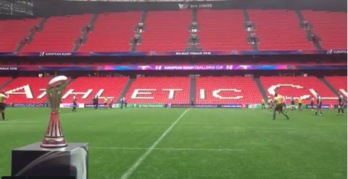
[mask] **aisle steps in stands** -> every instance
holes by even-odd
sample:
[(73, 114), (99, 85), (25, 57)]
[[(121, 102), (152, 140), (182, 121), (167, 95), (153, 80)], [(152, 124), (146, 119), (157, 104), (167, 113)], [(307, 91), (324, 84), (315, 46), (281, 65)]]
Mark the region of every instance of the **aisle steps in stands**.
[[(247, 10), (245, 10), (244, 8), (243, 13), (245, 20), (246, 24), (248, 21), (251, 21), (250, 17)], [(253, 50), (259, 50), (258, 44), (260, 40), (259, 41), (259, 37), (255, 37), (257, 38), (257, 42), (255, 43), (251, 43), (250, 41), (251, 47), (252, 45)], [(253, 33), (254, 35), (254, 29), (253, 29), (249, 31), (248, 30), (249, 36), (248, 38), (250, 38)]]
[(259, 90), (263, 97), (266, 102), (268, 98), (268, 97), (267, 93), (262, 83), (261, 84), (261, 79), (260, 81), (259, 77), (254, 77), (253, 79), (256, 83), (259, 89)]
[[(200, 39), (197, 32), (200, 30), (198, 22), (198, 14), (197, 9), (193, 9), (192, 12), (192, 23), (188, 28), (191, 33), (191, 36), (189, 37), (188, 38), (188, 44), (189, 44), (185, 49), (185, 51), (203, 51), (203, 48), (201, 47), (199, 47), (196, 45), (200, 43)], [(197, 31), (193, 31), (193, 23), (197, 23)], [(193, 43), (192, 36), (194, 35), (196, 35), (196, 41), (197, 42)]]
[[(135, 27), (135, 32), (136, 32), (135, 36), (139, 36), (139, 43), (135, 42), (133, 37), (131, 40), (131, 45), (132, 43), (131, 51), (133, 52), (137, 51), (137, 47), (140, 42), (141, 44), (142, 39), (141, 41), (142, 38), (141, 37), (142, 33), (136, 28)], [(141, 17), (140, 23), (143, 23), (143, 27), (146, 31), (145, 27), (146, 29), (145, 21), (146, 23), (146, 19), (148, 12), (146, 11), (144, 11)]]
[(129, 90), (133, 83), (136, 79), (137, 78), (130, 78), (121, 94), (118, 98), (117, 101), (113, 101), (118, 103), (121, 99), (121, 98), (126, 96)]
[(306, 20), (302, 14), (300, 10), (297, 10), (295, 11), (297, 16), (298, 17), (300, 22), (299, 23), (301, 28), (303, 28), (307, 33), (307, 39), (312, 42), (315, 47), (319, 50), (323, 49), (320, 44), (319, 42), (314, 42), (311, 37), (312, 33), (313, 34), (318, 37), (318, 40), (321, 41), (320, 37), (311, 30), (313, 28), (312, 23), (311, 25), (309, 21), (309, 27), (311, 28), (304, 29), (304, 27), (301, 27), (303, 21), (307, 21)]
[(193, 100), (194, 98), (194, 103), (196, 103), (196, 89), (197, 83), (196, 76), (192, 75), (191, 77), (191, 81), (190, 96), (190, 102), (192, 98)]
[[(36, 25), (39, 27), (37, 30), (36, 26), (32, 27), (31, 31), (30, 29), (30, 34), (26, 37), (23, 38), (21, 42), (20, 42), (18, 47), (15, 51), (15, 52), (19, 52), (23, 49), (26, 44), (30, 44), (33, 40), (36, 33), (37, 32), (41, 32), (44, 27), (44, 25), (48, 19), (48, 17), (44, 17), (46, 18), (43, 18), (39, 24)], [(28, 39), (26, 42), (26, 38)], [(26, 43), (21, 43), (24, 42)]]
[(339, 93), (327, 80), (323, 77), (319, 77), (321, 78), (317, 78), (324, 83), (329, 89), (337, 95), (339, 95)]
[(3, 88), (14, 80), (14, 78), (12, 78), (10, 79), (5, 82), (6, 83), (0, 84), (0, 89), (2, 89)]
[[(74, 45), (75, 43), (75, 49), (74, 47), (73, 51), (76, 52), (80, 49), (81, 45), (83, 45), (87, 43), (88, 39), (88, 34), (93, 31), (94, 27), (94, 25), (98, 17), (98, 14), (95, 14), (92, 18), (89, 24), (85, 24), (87, 25), (80, 30), (83, 32), (83, 33), (81, 37), (82, 37), (82, 42), (80, 41), (80, 37), (76, 37), (78, 38), (76, 39)], [(90, 25), (90, 29), (88, 30), (87, 31), (88, 25)]]

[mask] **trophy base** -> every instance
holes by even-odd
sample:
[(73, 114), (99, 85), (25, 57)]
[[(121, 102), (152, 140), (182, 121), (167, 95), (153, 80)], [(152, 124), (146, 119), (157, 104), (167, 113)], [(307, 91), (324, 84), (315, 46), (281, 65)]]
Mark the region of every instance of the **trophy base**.
[(67, 147), (61, 148), (42, 148), (40, 142), (32, 144), (23, 147), (12, 150), (12, 176), (72, 176), (77, 178), (75, 179), (88, 179), (88, 143), (69, 143)]
[(67, 145), (66, 141), (64, 137), (53, 138), (49, 137), (45, 137), (42, 142), (41, 147), (46, 148), (59, 148), (66, 147)]

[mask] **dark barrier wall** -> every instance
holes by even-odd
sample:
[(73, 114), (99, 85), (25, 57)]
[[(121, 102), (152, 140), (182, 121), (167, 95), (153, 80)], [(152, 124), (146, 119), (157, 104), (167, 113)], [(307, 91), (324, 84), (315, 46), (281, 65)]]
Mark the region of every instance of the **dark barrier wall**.
[(233, 1), (211, 2), (203, 2), (191, 3), (188, 5), (181, 5), (181, 9), (178, 2), (94, 2), (66, 1), (44, 1), (34, 1), (34, 15), (37, 17), (56, 16), (91, 13), (117, 12), (128, 11), (147, 11), (170, 10), (205, 8), (214, 9), (283, 9), (302, 10), (307, 9), (316, 10), (339, 11), (347, 11), (347, 0), (243, 0)]

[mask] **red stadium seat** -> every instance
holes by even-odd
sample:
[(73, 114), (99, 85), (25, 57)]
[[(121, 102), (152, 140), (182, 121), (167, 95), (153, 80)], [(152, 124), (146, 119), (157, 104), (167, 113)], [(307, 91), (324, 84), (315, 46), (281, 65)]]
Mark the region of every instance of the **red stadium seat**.
[(261, 81), (265, 89), (271, 97), (273, 96), (273, 92), (277, 92), (277, 93), (290, 99), (292, 95), (296, 98), (301, 96), (304, 100), (303, 99), (304, 104), (310, 104), (310, 97), (316, 97), (315, 93), (319, 93), (323, 99), (323, 104), (336, 104), (338, 99), (336, 95), (321, 81), (315, 77), (260, 77)]
[(255, 34), (259, 37), (261, 41), (258, 45), (260, 50), (314, 50), (316, 49), (313, 43), (308, 41), (306, 37), (307, 34), (306, 31), (300, 28), (299, 23), (300, 21), (296, 15), (295, 11), (281, 10), (248, 10), (251, 20), (256, 26)]
[[(134, 103), (138, 104), (141, 103), (152, 104), (156, 103), (167, 104), (188, 104), (190, 97), (190, 77), (138, 77), (132, 85), (130, 89), (127, 94), (127, 98), (130, 103)], [(173, 96), (170, 96), (170, 91), (167, 89), (176, 89), (176, 92), (174, 92)]]
[(48, 83), (52, 78), (27, 77), (19, 77), (7, 85), (2, 89), (9, 93), (9, 99), (6, 100), (6, 103), (43, 103), (49, 100), (45, 94), (45, 91)]
[(198, 10), (198, 23), (201, 28), (197, 36), (201, 38), (201, 45), (205, 51), (221, 51), (244, 50), (252, 50), (252, 46), (247, 43), (247, 39), (248, 33), (244, 28), (245, 20), (242, 10)]
[(26, 45), (22, 50), (22, 52), (69, 52), (73, 51), (75, 46), (74, 42), (78, 37), (82, 36), (82, 31), (83, 27), (89, 23), (92, 18), (93, 14), (86, 14), (84, 15), (65, 16), (59, 17), (50, 17), (45, 24), (43, 30), (35, 34), (33, 42), (29, 45)]
[(257, 104), (261, 102), (262, 96), (256, 83), (251, 77), (198, 77), (197, 79), (196, 96), (196, 100), (197, 104)]
[(329, 76), (324, 78), (338, 91), (343, 94), (346, 98), (348, 97), (347, 94), (347, 76), (335, 76), (333, 77)]
[(32, 28), (39, 24), (42, 19), (43, 18), (36, 18), (38, 19), (33, 19), (13, 20), (6, 20), (0, 21), (0, 52), (13, 52), (17, 49), (20, 42), (23, 39), (29, 35)]
[(302, 11), (302, 13), (307, 21), (313, 25), (313, 32), (320, 36), (322, 40), (321, 44), (324, 49), (347, 49), (347, 13), (345, 12), (334, 12), (318, 11), (304, 10), (306, 11)]
[(138, 45), (137, 51), (184, 51), (185, 47), (189, 46), (188, 39), (191, 35), (189, 31), (189, 27), (192, 22), (192, 10), (184, 10), (182, 11), (149, 11), (145, 23), (146, 27), (145, 32), (142, 33), (143, 40), (142, 44)]
[(94, 30), (88, 34), (88, 40), (86, 44), (81, 46), (79, 51), (84, 52), (123, 52), (130, 51), (131, 47), (130, 42), (131, 38), (135, 36), (134, 27), (140, 22), (141, 18), (142, 12), (124, 12), (120, 13), (114, 13), (100, 14), (97, 20), (94, 25)]
[[(77, 95), (78, 103), (87, 103), (91, 104), (92, 103), (92, 99), (98, 94), (102, 97), (114, 98), (116, 100), (119, 98), (127, 83), (129, 79), (128, 77), (79, 77), (69, 85), (64, 94), (62, 102), (65, 103), (72, 103), (74, 94), (72, 93), (80, 93)], [(100, 103), (101, 102), (105, 101), (101, 98), (100, 99)]]

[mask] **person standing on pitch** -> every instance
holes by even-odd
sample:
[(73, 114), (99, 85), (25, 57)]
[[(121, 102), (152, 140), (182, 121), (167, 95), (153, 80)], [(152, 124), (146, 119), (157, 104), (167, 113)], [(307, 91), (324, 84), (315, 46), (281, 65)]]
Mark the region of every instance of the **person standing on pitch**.
[(128, 102), (126, 98), (124, 96), (123, 100), (124, 98), (124, 107), (127, 108), (127, 106)]
[(322, 108), (321, 110), (322, 104), (322, 99), (320, 95), (318, 93), (317, 98), (317, 109), (315, 113), (315, 115), (318, 115), (319, 112), (319, 115), (322, 115)]
[(312, 97), (311, 100), (310, 104), (313, 112), (314, 110), (314, 97)]
[(283, 112), (283, 101), (282, 103), (283, 98), (279, 95), (276, 93), (275, 92), (275, 97), (274, 102), (276, 106), (275, 107), (273, 113), (273, 120), (275, 120), (277, 110), (280, 114), (281, 112), (289, 121), (289, 118), (287, 114)]
[(104, 101), (104, 105), (106, 110), (108, 107), (107, 106), (108, 102), (107, 104), (108, 100), (105, 96)]
[(111, 109), (114, 101), (114, 98), (112, 98), (109, 104), (109, 108)]
[(294, 111), (296, 109), (295, 104), (295, 100), (293, 96), (291, 96), (291, 111)]
[(266, 109), (265, 105), (265, 101), (262, 97), (261, 104), (261, 108), (262, 110)]
[(6, 92), (4, 91), (3, 90), (1, 94), (0, 92), (0, 111), (2, 116), (2, 120), (5, 120), (5, 111), (6, 105), (5, 100), (9, 98), (9, 95), (6, 95)]
[(121, 104), (121, 109), (123, 109), (124, 103), (124, 99), (123, 96), (120, 100)]
[(338, 98), (338, 104), (339, 102), (338, 107), (338, 111), (337, 115), (344, 115), (344, 101), (343, 96), (341, 93)]
[(77, 104), (77, 100), (76, 93), (73, 98), (73, 107), (72, 111), (76, 111)]

